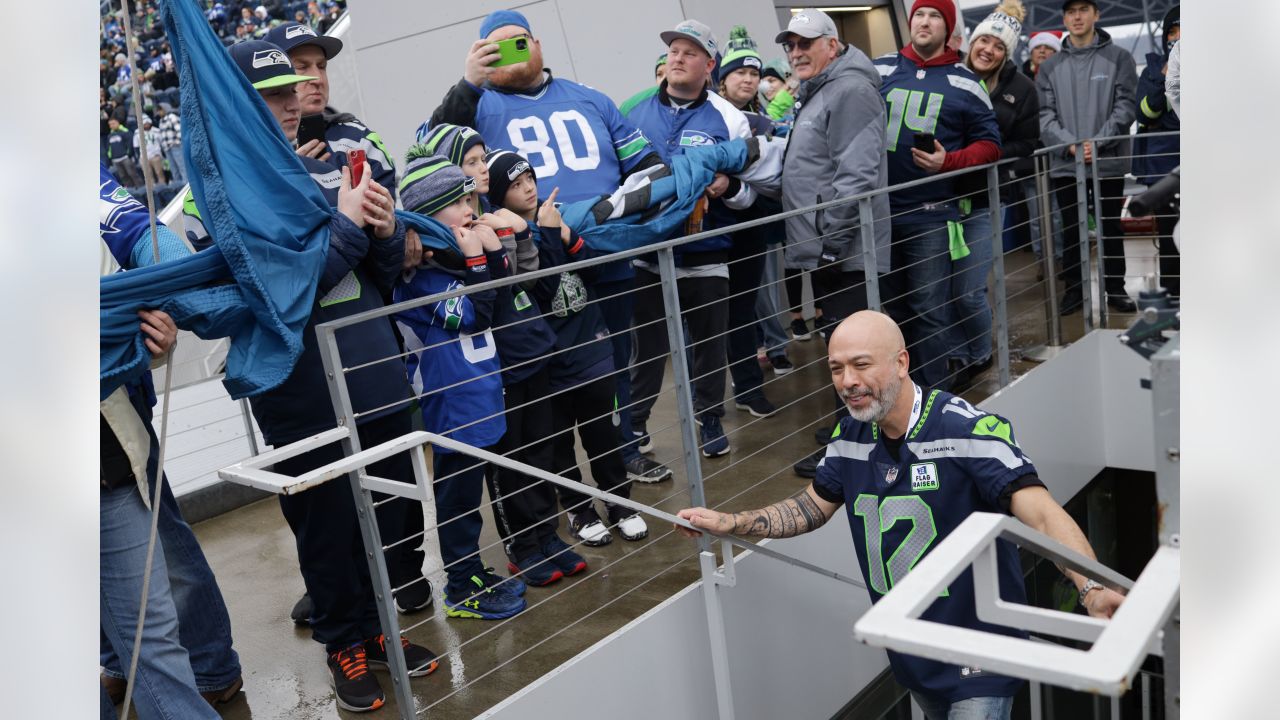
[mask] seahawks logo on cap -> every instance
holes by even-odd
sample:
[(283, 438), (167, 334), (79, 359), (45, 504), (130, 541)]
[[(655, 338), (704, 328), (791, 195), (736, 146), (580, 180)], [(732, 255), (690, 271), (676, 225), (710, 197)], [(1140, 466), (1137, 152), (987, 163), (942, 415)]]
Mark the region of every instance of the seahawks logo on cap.
[(806, 24), (810, 23), (810, 19), (808, 15), (804, 13), (797, 13), (793, 18), (793, 22), (796, 24)]
[(743, 59), (743, 66), (755, 67), (757, 69), (761, 67), (761, 62), (759, 58), (749, 56)]
[(531, 171), (531, 167), (527, 161), (521, 160), (510, 168), (507, 174), (509, 181), (513, 181), (525, 172)]
[(278, 49), (269, 49), (255, 52), (252, 61), (252, 68), (257, 69), (273, 65), (283, 65), (287, 67), (292, 67), (288, 59), (282, 51)]
[(303, 25), (297, 25), (287, 29), (285, 33), (285, 39), (291, 39), (303, 35), (316, 37), (316, 33), (310, 27)]

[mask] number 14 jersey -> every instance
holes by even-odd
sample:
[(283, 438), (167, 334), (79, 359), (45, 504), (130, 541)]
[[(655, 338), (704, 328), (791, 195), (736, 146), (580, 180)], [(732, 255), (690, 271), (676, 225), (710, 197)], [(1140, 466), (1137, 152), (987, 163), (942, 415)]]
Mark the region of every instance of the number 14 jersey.
[[(894, 457), (878, 425), (844, 418), (820, 463), (814, 483), (815, 491), (826, 500), (845, 504), (860, 565), (874, 604), (937, 544), (974, 511), (1001, 512), (999, 497), (1009, 483), (1037, 471), (1018, 446), (1008, 420), (979, 410), (958, 396), (936, 390), (928, 395)], [(1015, 695), (1022, 680), (889, 651), (889, 660), (901, 685), (953, 702), (970, 697)], [(923, 620), (1023, 637), (1021, 632), (978, 621), (974, 603), (972, 570), (966, 569), (922, 615)], [(998, 540), (1000, 597), (1009, 602), (1026, 603), (1018, 552), (1012, 544)]]

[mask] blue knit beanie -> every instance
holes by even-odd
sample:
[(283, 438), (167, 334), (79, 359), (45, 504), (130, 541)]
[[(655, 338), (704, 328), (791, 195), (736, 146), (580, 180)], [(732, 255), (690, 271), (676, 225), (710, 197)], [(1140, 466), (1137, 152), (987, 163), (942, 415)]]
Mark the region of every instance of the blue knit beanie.
[(481, 25), (479, 38), (483, 39), (488, 37), (494, 30), (506, 26), (518, 26), (523, 28), (532, 35), (528, 21), (522, 13), (514, 10), (499, 10), (491, 13), (484, 19)]
[(425, 215), (431, 215), (446, 207), (476, 187), (475, 180), (466, 176), (460, 168), (441, 155), (433, 154), (422, 143), (410, 147), (407, 153), (404, 175), (399, 187), (400, 198), (405, 210)]

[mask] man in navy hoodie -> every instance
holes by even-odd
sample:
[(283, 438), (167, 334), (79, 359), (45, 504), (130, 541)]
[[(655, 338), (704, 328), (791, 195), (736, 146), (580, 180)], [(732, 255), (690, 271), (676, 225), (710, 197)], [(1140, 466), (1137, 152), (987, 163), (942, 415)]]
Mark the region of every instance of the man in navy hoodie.
[[(956, 22), (953, 0), (915, 0), (910, 17), (911, 41), (902, 51), (877, 58), (874, 63), (883, 80), (880, 90), (888, 110), (887, 145), (891, 186), (938, 174), (992, 162), (1000, 158), (1000, 134), (990, 100), (975, 74), (961, 63), (958, 54), (945, 46)], [(892, 313), (902, 319), (918, 383), (947, 390), (949, 379), (946, 361), (948, 350), (957, 344), (948, 329), (955, 321), (949, 302), (952, 261), (968, 254), (959, 215), (958, 190), (954, 180), (943, 180), (891, 193), (892, 230), (891, 272), (884, 280)], [(917, 146), (931, 136), (931, 151)]]

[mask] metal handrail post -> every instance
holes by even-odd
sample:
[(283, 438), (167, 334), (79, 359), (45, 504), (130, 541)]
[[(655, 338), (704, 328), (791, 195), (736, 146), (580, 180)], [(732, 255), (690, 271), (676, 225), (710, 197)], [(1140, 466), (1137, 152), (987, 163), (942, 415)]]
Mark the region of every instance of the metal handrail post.
[(1000, 200), (999, 171), (995, 164), (987, 168), (988, 200), (991, 227), (993, 260), (992, 267), (995, 279), (994, 327), (996, 343), (996, 358), (1000, 387), (1006, 387), (1010, 382), (1009, 332), (1007, 306), (1007, 289), (1005, 275), (1003, 243), (1003, 215)]
[(1078, 229), (1078, 240), (1080, 247), (1080, 266), (1077, 270), (1080, 274), (1081, 288), (1083, 326), (1086, 333), (1093, 329), (1091, 278), (1090, 269), (1090, 248), (1088, 234), (1088, 209), (1085, 166), (1083, 149), (1078, 147), (1075, 156), (1075, 170)]
[(867, 197), (859, 200), (859, 232), (861, 241), (867, 305), (870, 310), (881, 311), (881, 303), (875, 242), (874, 223), (872, 199)]
[[(661, 279), (672, 368), (675, 385), (677, 414), (679, 418), (691, 506), (707, 506), (702, 474), (697, 431), (694, 419), (693, 397), (681, 314), (677, 276), (673, 249), (669, 247), (657, 251), (659, 274)], [(719, 595), (720, 587), (715, 576), (714, 554), (710, 535), (704, 534), (698, 538), (702, 583), (719, 716), (721, 720), (733, 720), (734, 713), (723, 611)]]
[[(1034, 156), (1034, 175), (1042, 242), (1042, 263), (1045, 280), (1043, 285), (1046, 311), (1046, 344), (1022, 352), (1022, 358), (1037, 362), (1046, 362), (1062, 351), (1062, 335), (1057, 283), (1058, 275), (1056, 252), (1056, 239), (1052, 234), (1052, 208), (1048, 174), (1050, 166), (1049, 158), (1044, 154)], [(1064, 243), (1066, 231), (1064, 226)]]
[[(402, 720), (415, 720), (416, 706), (410, 683), (407, 664), (400, 639), (400, 628), (396, 611), (393, 606), (392, 589), (371, 494), (361, 483), (358, 472), (347, 473), (353, 495), (367, 563), (369, 567), (382, 633), (390, 641), (384, 643), (399, 715)], [(349, 457), (361, 451), (354, 411), (342, 367), (340, 351), (337, 344), (335, 327), (319, 326), (317, 331), (323, 367), (338, 425), (347, 427), (349, 431), (342, 442), (345, 455)]]
[(246, 435), (250, 450), (251, 456), (257, 456), (261, 451), (258, 445), (253, 423), (250, 406), (247, 399), (243, 398), (238, 401), (241, 417), (245, 427)]
[(1097, 276), (1099, 284), (1099, 327), (1107, 327), (1107, 314), (1108, 316), (1105, 265), (1104, 228), (1103, 222), (1101, 180), (1099, 170), (1098, 145), (1096, 140), (1091, 140), (1094, 150), (1094, 159), (1091, 164), (1091, 183), (1093, 191), (1093, 203), (1097, 243), (1098, 266), (1097, 271)]

